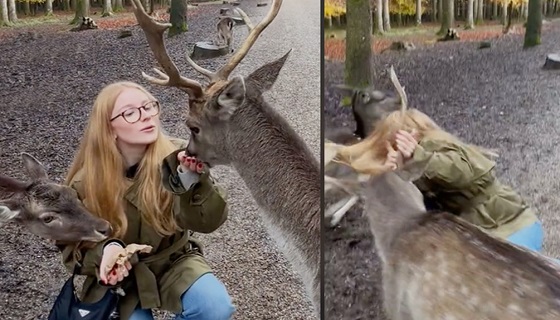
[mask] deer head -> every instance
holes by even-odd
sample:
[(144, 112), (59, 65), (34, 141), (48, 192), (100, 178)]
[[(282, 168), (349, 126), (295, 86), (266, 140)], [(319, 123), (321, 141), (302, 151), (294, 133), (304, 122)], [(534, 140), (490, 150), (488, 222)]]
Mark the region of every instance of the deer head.
[(346, 96), (350, 96), (353, 115), (356, 122), (356, 129), (354, 133), (363, 140), (373, 130), (376, 122), (380, 120), (387, 114), (394, 111), (407, 108), (408, 101), (404, 89), (400, 84), (395, 73), (392, 65), (389, 71), (391, 80), (398, 94), (397, 97), (391, 96), (382, 91), (376, 89), (372, 87), (362, 88), (356, 88), (345, 85), (335, 85), (335, 88), (341, 91)]
[(187, 125), (192, 133), (187, 150), (189, 154), (197, 156), (211, 166), (219, 164), (225, 164), (229, 162), (224, 151), (225, 132), (232, 118), (246, 109), (255, 107), (261, 98), (261, 94), (272, 87), (291, 50), (277, 60), (262, 66), (247, 77), (236, 76), (229, 80), (230, 74), (246, 55), (264, 29), (268, 26), (277, 15), (283, 0), (274, 0), (266, 17), (258, 24), (254, 26), (247, 15), (240, 9), (235, 9), (245, 22), (250, 33), (245, 41), (231, 57), (228, 62), (217, 71), (212, 72), (199, 66), (187, 55), (187, 62), (198, 72), (205, 76), (210, 81), (205, 88), (197, 81), (181, 76), (176, 66), (170, 58), (164, 45), (163, 34), (172, 24), (155, 22), (146, 14), (139, 0), (133, 0), (134, 14), (145, 34), (149, 45), (155, 57), (165, 72), (153, 69), (160, 77), (159, 79), (142, 73), (143, 77), (153, 84), (178, 88), (189, 94), (189, 114), (187, 120)]
[(92, 215), (83, 205), (74, 189), (49, 181), (46, 171), (39, 161), (27, 153), (22, 153), (24, 167), (30, 180), (22, 181), (0, 174), (0, 192), (12, 194), (9, 198), (0, 201), (0, 225), (7, 222), (14, 222), (24, 226), (32, 233), (46, 239), (62, 242), (99, 241), (106, 239), (110, 234), (112, 230), (108, 222)]

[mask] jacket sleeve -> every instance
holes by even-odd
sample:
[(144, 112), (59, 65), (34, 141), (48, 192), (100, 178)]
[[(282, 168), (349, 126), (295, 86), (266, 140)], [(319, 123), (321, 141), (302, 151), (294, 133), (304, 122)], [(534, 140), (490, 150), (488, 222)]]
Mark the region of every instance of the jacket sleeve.
[[(177, 222), (181, 228), (190, 230), (201, 233), (210, 233), (216, 230), (224, 223), (228, 216), (227, 195), (224, 189), (215, 182), (208, 171), (194, 178), (188, 173), (181, 174), (178, 170), (179, 162), (176, 155), (183, 149), (179, 149), (174, 152), (165, 158), (162, 164), (162, 183), (165, 189), (177, 196), (175, 203), (175, 209)], [(184, 186), (182, 181), (187, 181), (188, 179), (190, 186)]]
[(435, 148), (426, 148), (420, 144), (418, 144), (413, 154), (412, 162), (416, 165), (422, 167), (422, 176), (443, 186), (450, 188), (461, 188), (470, 185), (475, 177), (475, 170), (472, 163), (463, 151), (459, 148), (450, 144), (436, 146), (435, 151), (429, 151)]
[[(95, 276), (100, 283), (99, 273), (99, 269), (104, 247), (112, 242), (117, 242), (123, 247), (127, 246), (120, 240), (115, 238), (110, 238), (103, 241), (94, 244), (94, 245), (87, 248), (82, 248), (78, 249), (78, 243), (67, 244), (65, 243), (55, 243), (62, 255), (62, 261), (64, 265), (69, 272), (75, 272), (79, 275), (91, 276)], [(77, 182), (70, 185), (78, 194), (81, 201), (83, 201), (82, 194), (77, 186)]]

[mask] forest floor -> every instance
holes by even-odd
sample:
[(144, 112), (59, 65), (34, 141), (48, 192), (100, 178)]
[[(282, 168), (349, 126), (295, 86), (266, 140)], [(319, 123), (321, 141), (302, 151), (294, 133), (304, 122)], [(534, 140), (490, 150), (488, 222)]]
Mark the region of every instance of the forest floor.
[[(541, 69), (547, 54), (560, 52), (560, 22), (556, 20), (544, 25), (541, 45), (523, 51), (523, 34), (512, 34), (490, 39), (491, 48), (481, 49), (472, 41), (456, 41), (426, 45), (409, 52), (389, 52), (373, 55), (372, 64), (376, 74), (374, 85), (380, 90), (388, 90), (396, 95), (385, 70), (393, 65), (401, 83), (406, 89), (410, 105), (426, 113), (444, 128), (469, 142), (500, 150), (500, 156), (497, 163), (497, 173), (502, 181), (512, 186), (537, 208), (544, 225), (545, 235), (544, 253), (556, 258), (560, 257), (560, 201), (558, 196), (560, 168), (560, 150), (557, 143), (560, 136), (560, 71), (545, 71)], [(339, 226), (325, 230), (325, 319), (384, 320), (380, 290), (380, 264), (374, 248), (374, 241), (360, 205), (355, 207), (344, 217)], [(341, 60), (343, 51), (339, 40), (329, 40), (326, 46), (326, 56), (338, 58), (325, 62), (324, 121), (329, 126), (355, 126), (350, 109), (339, 106), (341, 95), (333, 86), (344, 82), (344, 64)]]
[[(167, 132), (175, 137), (189, 138), (183, 121), (188, 110), (186, 96), (181, 90), (149, 84), (141, 75), (142, 71), (155, 75), (151, 69), (157, 65), (143, 33), (130, 12), (106, 18), (100, 18), (100, 7), (90, 10), (100, 29), (72, 32), (68, 23), (74, 15), (56, 12), (56, 18), (23, 18), (19, 26), (0, 29), (0, 116), (0, 173), (24, 179), (20, 152), (28, 152), (42, 161), (53, 181), (61, 182), (79, 144), (95, 97), (104, 85), (121, 80), (134, 81), (144, 86), (160, 100), (163, 109), (160, 118)], [(297, 274), (290, 266), (264, 227), (260, 210), (243, 181), (233, 168), (218, 166), (211, 171), (228, 192), (229, 214), (226, 222), (212, 234), (195, 234), (204, 244), (206, 258), (218, 277), (225, 285), (237, 310), (234, 319), (314, 320), (313, 310)], [(294, 48), (271, 91), (264, 96), (304, 139), (318, 159), (320, 155), (320, 24), (320, 4), (315, 0), (304, 1), (285, 1), (277, 17), (260, 36), (245, 58), (233, 72), (232, 76), (248, 74), (262, 65), (282, 56), (290, 47)], [(57, 295), (70, 274), (65, 270), (55, 247), (16, 225), (9, 224), (0, 227), (0, 320), (45, 319)], [(165, 44), (169, 54), (183, 75), (205, 83), (206, 79), (188, 66), (184, 55), (191, 51), (195, 42), (214, 39), (220, 8), (234, 6), (226, 5), (220, 3), (200, 5), (188, 11), (188, 32), (172, 38), (165, 37)], [(264, 18), (271, 6), (257, 7), (257, 0), (243, 0), (240, 6), (255, 24)], [(247, 36), (247, 27), (240, 25), (234, 28), (232, 45), (237, 48)], [(198, 62), (203, 67), (214, 71), (232, 56), (226, 56)], [(118, 39), (121, 28), (131, 30), (132, 37)], [(156, 319), (170, 319), (170, 314), (158, 311)], [(159, 10), (161, 20), (166, 20), (165, 10)], [(301, 102), (300, 106), (294, 111), (294, 101)], [(318, 19), (308, 19), (311, 11)]]

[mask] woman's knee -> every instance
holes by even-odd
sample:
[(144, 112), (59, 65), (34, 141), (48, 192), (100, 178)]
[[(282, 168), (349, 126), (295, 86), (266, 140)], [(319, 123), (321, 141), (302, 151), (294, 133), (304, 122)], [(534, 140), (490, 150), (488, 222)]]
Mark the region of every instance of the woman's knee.
[(194, 282), (192, 286), (181, 296), (183, 307), (183, 311), (177, 319), (186, 320), (229, 320), (232, 316), (235, 310), (230, 297), (224, 285), (211, 273), (206, 273)]

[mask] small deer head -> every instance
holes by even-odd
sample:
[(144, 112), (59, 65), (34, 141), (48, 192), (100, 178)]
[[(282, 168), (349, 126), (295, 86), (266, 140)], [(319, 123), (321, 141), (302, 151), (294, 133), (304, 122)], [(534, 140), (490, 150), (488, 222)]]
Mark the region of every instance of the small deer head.
[(356, 122), (356, 129), (354, 133), (362, 139), (372, 132), (376, 123), (389, 113), (402, 109), (407, 107), (407, 99), (403, 88), (400, 84), (392, 66), (389, 71), (390, 72), (391, 80), (396, 89), (398, 96), (391, 96), (382, 91), (378, 90), (372, 87), (362, 88), (356, 88), (345, 85), (336, 85), (335, 87), (346, 95), (351, 97), (351, 105), (354, 118)]
[(26, 153), (22, 153), (24, 167), (30, 180), (22, 181), (0, 174), (0, 190), (4, 193), (10, 193), (12, 196), (4, 200), (0, 200), (0, 225), (10, 221), (23, 225), (32, 233), (46, 239), (62, 242), (99, 241), (106, 239), (111, 233), (111, 227), (108, 222), (92, 215), (84, 206), (79, 199), (76, 191), (69, 187), (54, 183), (50, 181), (44, 168), (38, 160)]
[(187, 150), (189, 154), (197, 156), (210, 166), (229, 163), (225, 149), (225, 140), (228, 127), (236, 116), (244, 110), (258, 105), (262, 99), (262, 93), (270, 89), (274, 83), (291, 50), (283, 56), (276, 60), (261, 67), (245, 78), (239, 76), (229, 79), (230, 74), (246, 55), (264, 29), (268, 26), (277, 15), (283, 0), (274, 0), (266, 17), (254, 27), (248, 16), (240, 9), (235, 9), (245, 22), (249, 32), (247, 39), (232, 56), (227, 63), (216, 72), (212, 72), (199, 66), (187, 55), (186, 59), (195, 70), (209, 79), (209, 84), (204, 88), (199, 82), (181, 76), (177, 68), (170, 58), (164, 46), (163, 34), (172, 24), (155, 22), (146, 14), (139, 0), (133, 0), (134, 13), (139, 24), (144, 31), (148, 43), (156, 59), (165, 71), (154, 70), (160, 77), (159, 79), (142, 73), (143, 77), (154, 84), (178, 88), (189, 94), (189, 112), (187, 124), (191, 132), (191, 137)]

